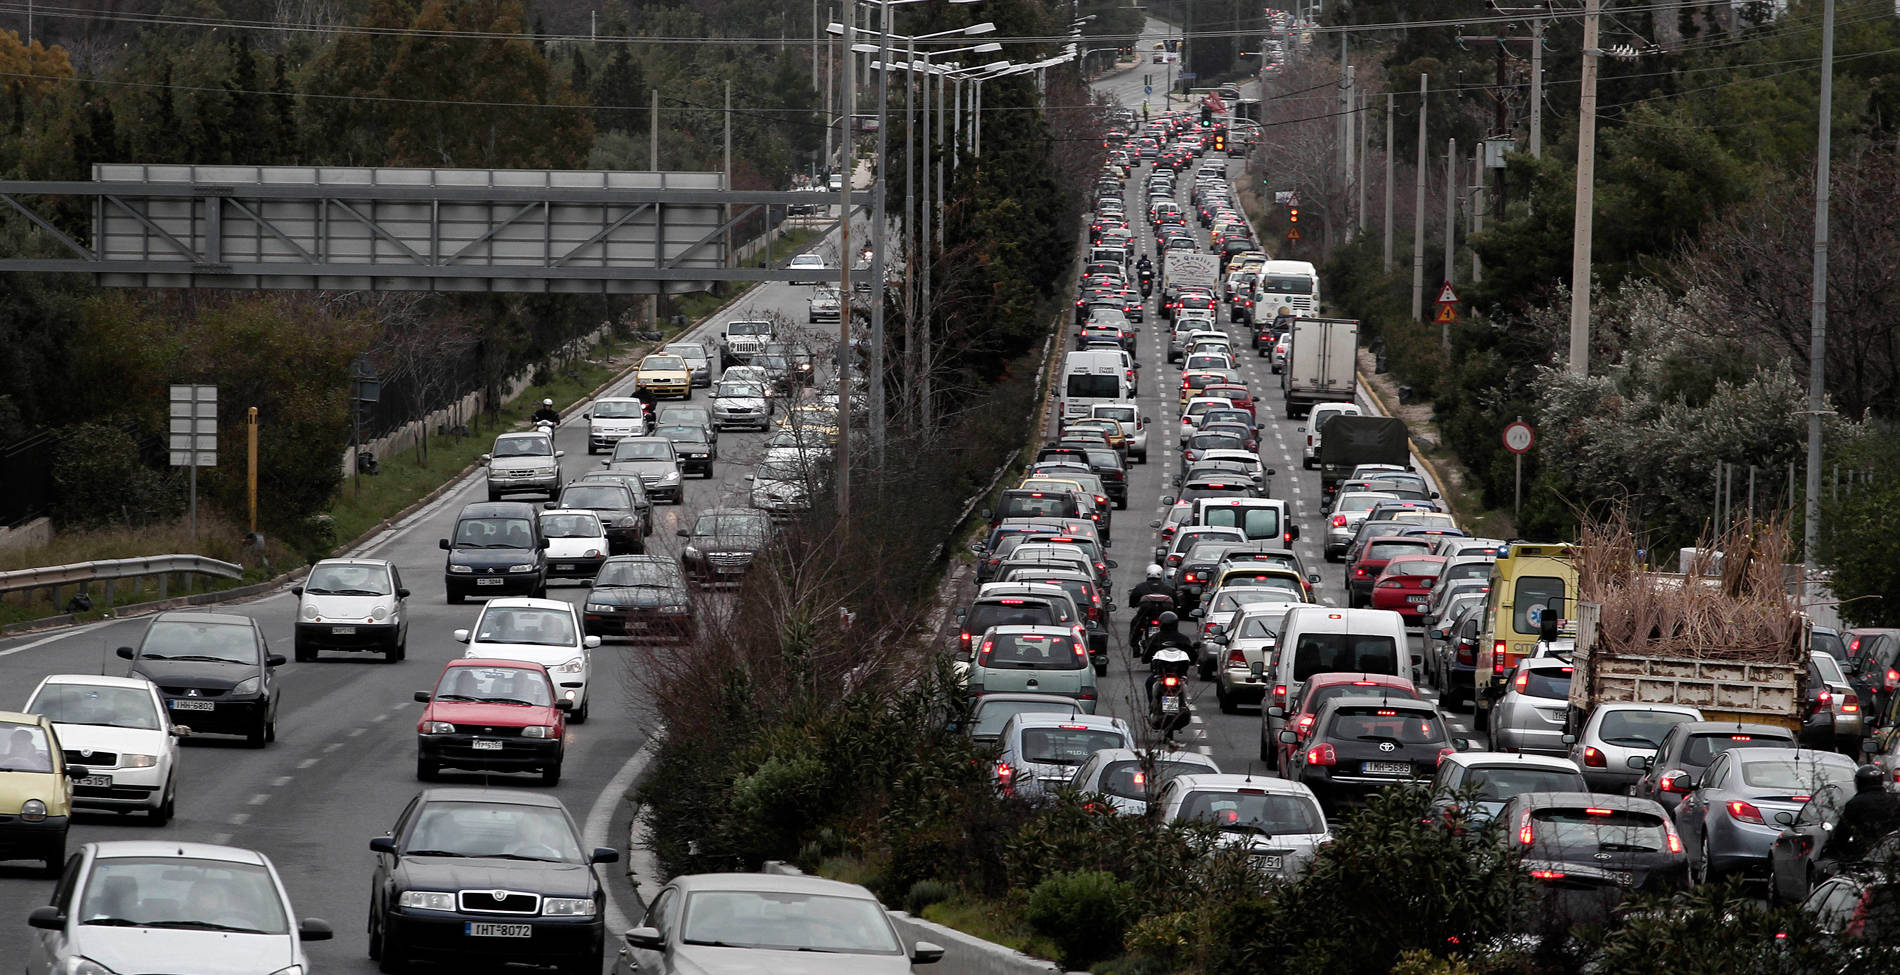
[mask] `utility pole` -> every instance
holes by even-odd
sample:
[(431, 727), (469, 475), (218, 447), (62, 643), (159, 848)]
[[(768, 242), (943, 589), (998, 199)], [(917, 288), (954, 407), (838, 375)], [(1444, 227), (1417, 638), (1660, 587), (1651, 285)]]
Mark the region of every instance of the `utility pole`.
[(659, 91), (653, 88), (650, 92), (650, 121), (649, 166), (652, 171), (657, 172), (661, 170), (659, 154), (659, 138), (658, 133), (660, 112), (659, 105)]
[(1546, 19), (1538, 16), (1533, 23), (1533, 40), (1531, 58), (1531, 96), (1529, 130), (1530, 152), (1533, 157), (1541, 158), (1542, 142), (1543, 52), (1543, 41)]
[[(731, 191), (733, 187), (731, 82), (727, 80), (724, 85), (724, 114), (723, 169), (727, 191)], [(733, 233), (732, 229), (733, 213), (732, 203), (724, 206), (724, 243), (728, 261), (736, 263), (732, 246)]]
[(1349, 178), (1350, 168), (1348, 144), (1350, 139), (1350, 124), (1348, 114), (1351, 85), (1352, 81), (1348, 64), (1348, 35), (1341, 31), (1339, 61), (1341, 74), (1338, 89), (1338, 109), (1335, 127), (1337, 146), (1336, 159), (1338, 183), (1343, 187)]
[[(1342, 144), (1343, 163), (1342, 172), (1342, 190), (1345, 194), (1345, 202), (1349, 207), (1352, 199), (1350, 194), (1355, 172), (1354, 151), (1355, 145), (1353, 103), (1356, 80), (1354, 66), (1346, 65), (1341, 114), (1343, 135)], [(1350, 215), (1342, 223), (1346, 230), (1345, 236), (1350, 236), (1352, 223)], [(1345, 39), (1342, 34), (1342, 48)]]
[(839, 394), (840, 433), (835, 450), (838, 524), (841, 535), (847, 533), (851, 508), (851, 446), (854, 439), (850, 427), (852, 388), (850, 380), (854, 355), (851, 345), (852, 302), (850, 232), (852, 216), (851, 201), (854, 163), (853, 156), (855, 109), (855, 75), (856, 13), (847, 7), (844, 28), (840, 108), (843, 116), (843, 137), (840, 147), (842, 175), (840, 200), (839, 301), (840, 308), (837, 359), (837, 375)]
[(1384, 154), (1385, 158), (1383, 271), (1389, 275), (1394, 263), (1393, 215), (1394, 195), (1394, 93), (1388, 89), (1385, 113), (1385, 133)]
[(1585, 0), (1579, 117), (1578, 156), (1576, 179), (1568, 369), (1574, 376), (1588, 375), (1592, 232), (1593, 228), (1595, 124), (1599, 42), (1600, 0)]
[(1825, 402), (1826, 299), (1831, 156), (1832, 67), (1834, 48), (1835, 0), (1824, 0), (1818, 123), (1811, 311), (1810, 363), (1807, 411), (1808, 419), (1806, 497), (1804, 524), (1804, 597), (1812, 598), (1809, 581), (1815, 576), (1821, 517), (1822, 420)]
[[(879, 61), (883, 69), (878, 74), (876, 90), (878, 128), (876, 140), (876, 179), (874, 183), (870, 323), (870, 363), (866, 371), (869, 384), (869, 429), (873, 466), (881, 470), (884, 459), (885, 422), (885, 397), (884, 320), (886, 301), (888, 254), (886, 243), (890, 235), (887, 212), (887, 189), (889, 181), (887, 132), (888, 128), (887, 95), (890, 72), (890, 37), (893, 27), (893, 2), (880, 2)], [(848, 293), (841, 304), (848, 313), (850, 299)], [(840, 390), (847, 398), (840, 403), (848, 406), (848, 392)]]
[(824, 169), (828, 172), (832, 159), (835, 125), (833, 107), (832, 64), (834, 59), (832, 50), (833, 42), (828, 35), (824, 40), (823, 91), (825, 119)]
[[(1469, 234), (1475, 235), (1483, 231), (1487, 175), (1485, 163), (1486, 147), (1482, 142), (1473, 148), (1473, 193)], [(1483, 278), (1482, 259), (1474, 249), (1472, 256), (1472, 274), (1471, 279), (1474, 284), (1482, 282)]]
[[(1455, 171), (1458, 158), (1457, 139), (1449, 138), (1446, 160), (1444, 267), (1445, 281), (1450, 284), (1455, 278), (1456, 219), (1457, 207), (1456, 180)], [(1448, 338), (1448, 324), (1445, 330)]]
[(1418, 114), (1417, 152), (1415, 172), (1415, 224), (1412, 261), (1413, 265), (1411, 307), (1411, 316), (1414, 321), (1422, 321), (1424, 274), (1424, 215), (1427, 162), (1426, 132), (1428, 75), (1421, 72), (1420, 79)]
[(1357, 134), (1357, 169), (1354, 182), (1356, 189), (1355, 222), (1355, 234), (1364, 234), (1366, 219), (1365, 202), (1365, 181), (1366, 158), (1369, 152), (1367, 117), (1367, 94), (1360, 89), (1357, 93), (1358, 100), (1355, 112), (1355, 126)]

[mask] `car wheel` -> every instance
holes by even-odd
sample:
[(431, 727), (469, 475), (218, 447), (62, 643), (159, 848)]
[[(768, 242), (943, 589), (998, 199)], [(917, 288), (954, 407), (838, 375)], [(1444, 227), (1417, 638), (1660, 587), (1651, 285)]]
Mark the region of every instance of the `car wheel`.
[(1277, 764), (1277, 747), (1271, 743), (1263, 736), (1259, 743), (1259, 759), (1268, 771), (1273, 771)]
[(452, 588), (449, 588), (446, 593), (445, 602), (449, 605), (458, 605), (464, 603), (465, 595)]
[(1108, 670), (1108, 664), (1106, 659), (1094, 664), (1094, 670), (1097, 676), (1103, 676), (1107, 674)]
[(426, 782), (434, 781), (438, 775), (439, 769), (436, 764), (418, 755), (416, 762), (416, 776), (418, 780)]
[(1472, 721), (1474, 730), (1479, 731), (1490, 731), (1490, 709), (1476, 707), (1475, 691), (1473, 699), (1473, 717)]
[(406, 657), (406, 642), (396, 644), (390, 649), (384, 652), (384, 662), (391, 664), (403, 661)]
[(1196, 664), (1200, 678), (1204, 681), (1214, 681), (1216, 658), (1210, 653), (1205, 655)]
[(175, 781), (168, 778), (164, 787), (163, 798), (160, 805), (149, 810), (148, 814), (151, 824), (155, 826), (162, 826), (170, 822), (175, 814)]
[(1221, 712), (1225, 714), (1235, 714), (1238, 710), (1237, 702), (1227, 693), (1223, 684), (1217, 682), (1216, 687), (1217, 703)]
[(553, 786), (559, 783), (561, 775), (561, 764), (556, 764), (543, 769), (541, 775), (541, 785)]
[(277, 738), (277, 732), (274, 713), (265, 724), (265, 738), (266, 742), (275, 742)]
[(44, 876), (56, 878), (61, 874), (66, 856), (67, 832), (62, 830), (52, 846), (48, 848), (42, 859)]
[(586, 957), (561, 967), (562, 975), (598, 975), (602, 968), (603, 960), (603, 949), (601, 945), (595, 944)]
[(251, 748), (258, 749), (264, 748), (267, 742), (266, 721), (260, 720), (256, 728), (246, 733), (246, 745)]
[(575, 724), (583, 724), (587, 722), (591, 705), (591, 700), (584, 697), (580, 707), (570, 713), (569, 722)]
[(1699, 886), (1708, 884), (1714, 881), (1714, 876), (1708, 850), (1706, 832), (1698, 843), (1696, 856), (1689, 865), (1689, 869), (1692, 884)]
[(317, 659), (318, 651), (313, 648), (299, 646), (294, 649), (294, 659), (298, 662), (310, 662)]
[(498, 492), (491, 490), (487, 492), (487, 498), (489, 502), (495, 502), (501, 499), (502, 495)]
[(399, 943), (386, 933), (381, 933), (380, 938), (372, 940), (372, 956), (378, 963), (378, 970), (386, 975), (397, 975), (408, 972), (410, 966)]

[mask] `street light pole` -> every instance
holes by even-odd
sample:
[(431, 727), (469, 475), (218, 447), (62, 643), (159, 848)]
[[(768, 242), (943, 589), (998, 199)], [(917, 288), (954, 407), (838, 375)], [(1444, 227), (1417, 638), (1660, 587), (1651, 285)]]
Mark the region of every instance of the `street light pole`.
[(1831, 158), (1832, 65), (1834, 50), (1835, 0), (1824, 0), (1818, 123), (1812, 283), (1810, 310), (1811, 326), (1808, 398), (1807, 461), (1804, 530), (1804, 596), (1812, 600), (1811, 581), (1816, 573), (1821, 514), (1822, 425), (1825, 402), (1826, 299)]
[(1582, 377), (1588, 374), (1592, 234), (1593, 230), (1595, 126), (1600, 8), (1600, 0), (1585, 0), (1575, 199), (1568, 372)]
[(846, 6), (844, 24), (841, 104), (843, 119), (843, 138), (840, 149), (842, 173), (840, 211), (840, 307), (837, 357), (837, 374), (839, 393), (840, 432), (836, 450), (836, 484), (839, 530), (844, 533), (849, 526), (852, 435), (849, 422), (852, 391), (850, 380), (853, 351), (851, 347), (851, 263), (850, 256), (851, 195), (854, 172), (855, 70), (856, 10)]
[[(888, 177), (887, 120), (890, 36), (894, 3), (889, 0), (880, 3), (879, 58), (885, 69), (879, 72), (877, 85), (878, 129), (876, 144), (877, 173), (874, 185), (870, 321), (869, 408), (869, 428), (873, 466), (881, 470), (884, 459), (885, 425), (884, 316), (887, 284), (886, 241), (889, 234), (886, 206)], [(845, 299), (845, 309), (849, 308), (849, 295)]]

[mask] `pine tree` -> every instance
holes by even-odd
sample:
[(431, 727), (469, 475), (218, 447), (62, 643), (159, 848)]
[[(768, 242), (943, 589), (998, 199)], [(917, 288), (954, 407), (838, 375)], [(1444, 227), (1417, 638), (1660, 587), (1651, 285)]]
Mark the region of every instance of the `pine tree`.
[(622, 45), (595, 80), (592, 93), (594, 104), (601, 107), (595, 112), (596, 127), (603, 131), (615, 131), (631, 134), (646, 132), (647, 126), (647, 112), (644, 107), (648, 86), (639, 64), (633, 60), (627, 47)]

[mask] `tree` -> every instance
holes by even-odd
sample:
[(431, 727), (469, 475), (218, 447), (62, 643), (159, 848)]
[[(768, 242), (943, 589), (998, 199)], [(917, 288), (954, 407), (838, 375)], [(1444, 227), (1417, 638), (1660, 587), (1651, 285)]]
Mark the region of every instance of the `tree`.
[(621, 45), (593, 81), (591, 92), (593, 103), (598, 107), (595, 113), (596, 127), (602, 131), (644, 135), (648, 127), (646, 104), (648, 100), (647, 83), (639, 64), (634, 61), (626, 45)]
[(1827, 469), (1843, 472), (1845, 484), (1836, 482), (1824, 498), (1817, 563), (1831, 573), (1830, 585), (1842, 617), (1857, 626), (1900, 626), (1900, 440), (1891, 421), (1875, 420), (1862, 424), (1836, 423), (1828, 432)]

